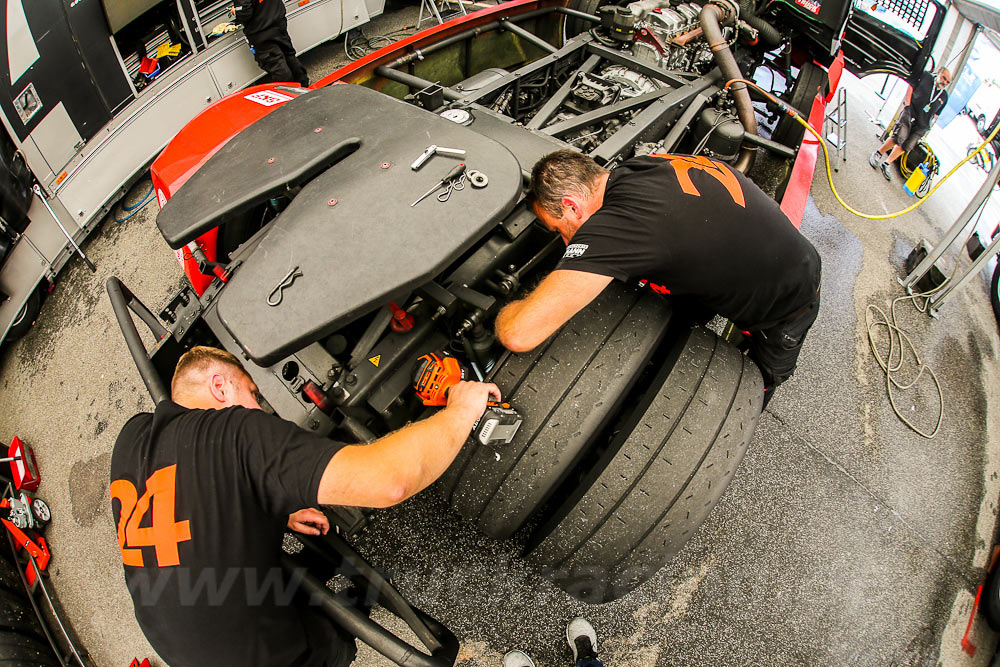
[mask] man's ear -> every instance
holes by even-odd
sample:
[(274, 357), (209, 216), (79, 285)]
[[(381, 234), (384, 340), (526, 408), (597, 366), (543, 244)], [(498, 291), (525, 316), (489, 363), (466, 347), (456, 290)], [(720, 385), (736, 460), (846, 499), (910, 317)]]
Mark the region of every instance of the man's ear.
[[(580, 203), (575, 199), (569, 196), (565, 196), (561, 198), (560, 202), (563, 209), (569, 209), (574, 215), (579, 216), (581, 213)], [(565, 217), (565, 210), (564, 215)]]
[(209, 379), (209, 389), (210, 393), (215, 400), (221, 403), (225, 403), (227, 399), (227, 389), (228, 389), (225, 376), (219, 373), (213, 373)]

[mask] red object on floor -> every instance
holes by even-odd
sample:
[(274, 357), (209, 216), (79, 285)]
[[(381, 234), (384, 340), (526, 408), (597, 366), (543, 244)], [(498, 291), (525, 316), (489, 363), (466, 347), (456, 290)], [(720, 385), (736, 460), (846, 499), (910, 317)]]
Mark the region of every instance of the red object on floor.
[(961, 641), (962, 648), (970, 657), (974, 656), (977, 647), (971, 643), (968, 639), (969, 634), (979, 606), (983, 587), (982, 583), (978, 588), (970, 617), (964, 634)]
[[(9, 519), (0, 517), (0, 521), (12, 535), (17, 548), (26, 550), (33, 557), (38, 570), (29, 563), (25, 570), (25, 575), (29, 587), (33, 587), (39, 573), (45, 571), (51, 559), (51, 555), (46, 540), (35, 531), (31, 530), (30, 535), (13, 524)], [(0, 509), (8, 509), (12, 506), (10, 499), (5, 497), (0, 502)]]
[(134, 658), (132, 662), (130, 663), (129, 667), (150, 667), (150, 662), (148, 658), (142, 660), (142, 662), (139, 662), (138, 658)]
[(40, 476), (32, 449), (14, 436), (8, 448), (8, 456), (14, 459), (10, 464), (14, 486), (19, 490), (36, 491), (40, 482)]

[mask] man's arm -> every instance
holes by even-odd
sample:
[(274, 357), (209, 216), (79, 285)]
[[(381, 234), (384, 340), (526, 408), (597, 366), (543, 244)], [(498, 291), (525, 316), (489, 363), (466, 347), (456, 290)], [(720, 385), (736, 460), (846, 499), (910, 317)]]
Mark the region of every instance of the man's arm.
[(502, 310), (496, 320), (496, 333), (502, 344), (513, 352), (525, 352), (535, 348), (550, 336), (580, 310), (598, 296), (613, 278), (605, 275), (573, 270), (554, 270), (524, 299), (511, 303)]
[(381, 508), (398, 504), (430, 485), (447, 469), (469, 436), (474, 424), (483, 415), (489, 395), (500, 401), (500, 391), (495, 385), (475, 382), (462, 382), (449, 389), (448, 406), (427, 419), (411, 424), (368, 445), (355, 445), (343, 447), (329, 461), (321, 478), (318, 495), (318, 504)]

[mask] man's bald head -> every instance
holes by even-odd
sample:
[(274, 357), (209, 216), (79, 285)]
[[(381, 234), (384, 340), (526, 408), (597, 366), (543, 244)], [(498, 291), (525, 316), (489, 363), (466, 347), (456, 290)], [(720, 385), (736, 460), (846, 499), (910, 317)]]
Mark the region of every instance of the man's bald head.
[(171, 384), (171, 396), (173, 401), (186, 407), (194, 408), (219, 409), (233, 405), (255, 408), (259, 408), (256, 386), (237, 358), (228, 352), (214, 347), (196, 346), (187, 351), (177, 362)]

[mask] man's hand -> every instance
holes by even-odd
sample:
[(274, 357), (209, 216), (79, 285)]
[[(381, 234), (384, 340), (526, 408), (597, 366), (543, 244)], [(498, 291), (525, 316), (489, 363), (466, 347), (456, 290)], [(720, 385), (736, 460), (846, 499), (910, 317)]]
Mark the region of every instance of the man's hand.
[(451, 387), (448, 392), (447, 409), (456, 412), (463, 420), (468, 421), (470, 430), (473, 423), (481, 417), (486, 410), (487, 402), (491, 396), (497, 401), (501, 401), (501, 392), (495, 384), (463, 381)]
[(308, 535), (314, 535), (327, 534), (330, 526), (329, 521), (326, 515), (317, 509), (313, 508), (306, 508), (289, 515), (287, 527), (296, 532)]

